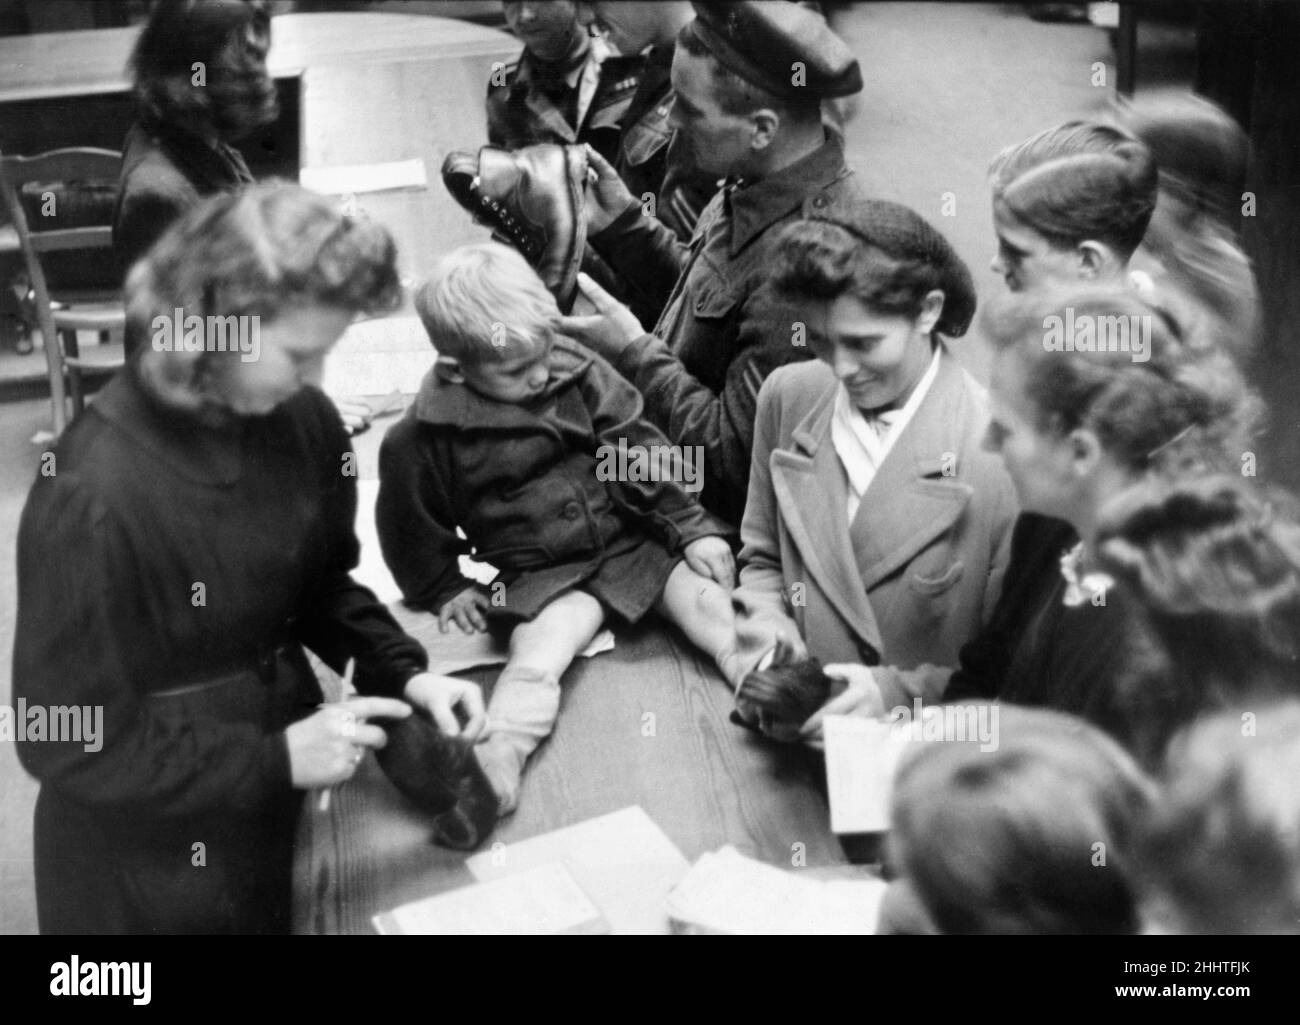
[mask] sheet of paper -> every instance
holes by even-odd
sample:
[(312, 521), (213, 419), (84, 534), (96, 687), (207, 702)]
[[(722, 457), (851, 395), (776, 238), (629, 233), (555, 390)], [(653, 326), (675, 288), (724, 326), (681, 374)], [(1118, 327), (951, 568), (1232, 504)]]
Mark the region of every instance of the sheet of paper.
[[(409, 609), (399, 604), (393, 604), (390, 610), (403, 629), (426, 648), (429, 658), (429, 671), (438, 674), (446, 674), (495, 665), (504, 665), (508, 657), (507, 641), (504, 637), (499, 639), (490, 633), (463, 634), (458, 627), (452, 626), (446, 634), (442, 633), (436, 616), (431, 613)], [(611, 631), (603, 628), (578, 656), (585, 658), (615, 649), (615, 640)]]
[(837, 834), (887, 831), (890, 823), (889, 811), (895, 771), (908, 742), (905, 735), (891, 722), (852, 716), (827, 716), (823, 724), (831, 830)]
[(689, 862), (640, 806), (633, 806), (585, 822), (477, 854), (466, 861), (467, 868), (480, 880), (500, 879), (551, 861), (562, 861), (601, 910), (614, 934), (665, 934), (671, 931), (665, 903), (669, 892), (689, 870)]
[(376, 931), (388, 935), (542, 935), (568, 933), (602, 933), (610, 931), (608, 924), (592, 901), (562, 864), (552, 862), (491, 882), (472, 885), (399, 907), (373, 919)]
[(874, 932), (880, 901), (887, 884), (876, 878), (824, 881), (795, 869), (782, 869), (748, 858), (729, 846), (703, 855), (670, 895), (667, 906), (679, 932), (757, 935), (786, 934), (862, 934)]
[(427, 188), (427, 175), (424, 160), (416, 158), (400, 161), (332, 167), (303, 167), (300, 171), (300, 183), (303, 187), (328, 195), (340, 195), (375, 192), (407, 188)]

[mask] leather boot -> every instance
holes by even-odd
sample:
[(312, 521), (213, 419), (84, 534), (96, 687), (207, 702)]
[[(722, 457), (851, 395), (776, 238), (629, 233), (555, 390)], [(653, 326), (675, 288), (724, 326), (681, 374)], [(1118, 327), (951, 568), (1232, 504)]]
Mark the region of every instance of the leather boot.
[(447, 155), (442, 168), (443, 181), (452, 196), (480, 222), (486, 224), (514, 245), (526, 258), (555, 297), (562, 313), (570, 313), (577, 290), (577, 278), (586, 246), (586, 222), (584, 204), (587, 170), (585, 148), (543, 143), (512, 151), (490, 145), (473, 154), (462, 150)]

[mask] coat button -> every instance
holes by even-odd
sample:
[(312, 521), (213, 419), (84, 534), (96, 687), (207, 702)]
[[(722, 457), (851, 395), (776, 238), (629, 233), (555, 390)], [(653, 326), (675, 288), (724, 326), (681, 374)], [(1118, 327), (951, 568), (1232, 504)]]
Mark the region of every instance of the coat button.
[(577, 502), (570, 501), (564, 506), (562, 512), (563, 517), (568, 520), (575, 520), (579, 518), (581, 514), (581, 508)]
[(813, 199), (813, 206), (819, 209), (823, 208), (827, 205), (827, 201), (825, 197), (820, 194)]

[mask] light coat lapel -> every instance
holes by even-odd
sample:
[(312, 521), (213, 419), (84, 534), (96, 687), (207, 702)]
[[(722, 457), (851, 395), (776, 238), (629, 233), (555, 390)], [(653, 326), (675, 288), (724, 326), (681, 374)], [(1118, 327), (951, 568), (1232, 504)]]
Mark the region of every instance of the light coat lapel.
[(848, 535), (865, 592), (905, 565), (960, 517), (971, 497), (971, 487), (958, 479), (957, 455), (963, 448), (963, 427), (969, 427), (962, 371), (955, 358), (944, 348), (935, 379), (917, 411), (894, 444), (865, 493)]
[(843, 470), (829, 440), (829, 423), (835, 392), (829, 391), (792, 433), (793, 450), (774, 449), (770, 464), (774, 493), (784, 521), (810, 575), (861, 642), (879, 651), (882, 646), (879, 627), (858, 574), (845, 514), (847, 495)]

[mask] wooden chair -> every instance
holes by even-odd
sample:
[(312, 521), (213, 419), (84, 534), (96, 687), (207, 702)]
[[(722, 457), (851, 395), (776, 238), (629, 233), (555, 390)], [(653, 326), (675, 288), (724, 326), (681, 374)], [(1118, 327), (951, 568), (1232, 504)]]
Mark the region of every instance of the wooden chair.
[[(94, 209), (58, 210), (59, 191), (83, 183), (118, 182), (122, 154), (104, 149), (64, 148), (29, 157), (0, 155), (0, 193), (9, 217), (15, 229), (35, 297), (36, 319), (43, 339), (53, 410), (53, 429), (57, 438), (67, 423), (65, 394), (71, 394), (74, 418), (84, 409), (83, 372), (108, 373), (122, 366), (125, 359), (123, 337), (125, 320), (112, 245), (111, 205), (96, 204)], [(41, 260), (47, 253), (89, 251), (102, 263), (103, 275), (95, 274), (104, 287), (61, 289), (57, 280), (52, 288)], [(22, 198), (25, 185), (33, 184), (32, 204), (43, 215), (45, 206), (53, 205), (48, 228), (41, 227), (42, 216), (29, 216)], [(79, 351), (77, 331), (97, 332), (102, 343)], [(117, 341), (103, 343), (105, 336)]]

